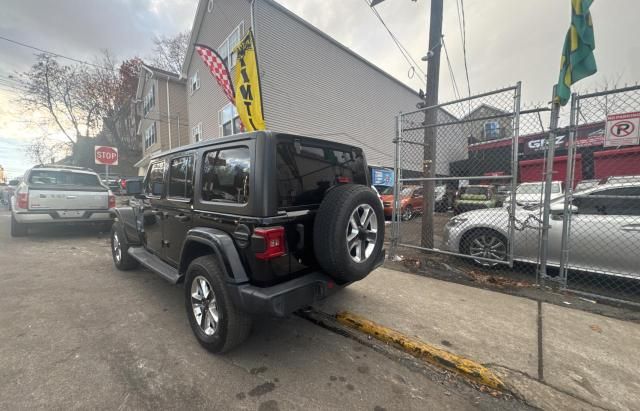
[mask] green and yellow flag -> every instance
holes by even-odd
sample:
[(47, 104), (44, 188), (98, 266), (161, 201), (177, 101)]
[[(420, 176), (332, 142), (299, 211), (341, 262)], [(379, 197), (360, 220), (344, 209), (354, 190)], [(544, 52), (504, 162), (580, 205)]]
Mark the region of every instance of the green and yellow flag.
[(251, 29), (234, 49), (237, 54), (237, 63), (235, 67), (234, 79), (235, 91), (235, 105), (243, 125), (245, 131), (265, 130), (265, 124), (263, 115), (260, 83), (257, 59), (254, 40)]
[(571, 25), (566, 36), (562, 53), (560, 74), (556, 92), (555, 101), (564, 106), (569, 100), (571, 95), (570, 86), (580, 80), (597, 72), (596, 62), (593, 52), (595, 48), (595, 43), (593, 25), (591, 14), (589, 10), (594, 0), (571, 0), (572, 10), (572, 14)]

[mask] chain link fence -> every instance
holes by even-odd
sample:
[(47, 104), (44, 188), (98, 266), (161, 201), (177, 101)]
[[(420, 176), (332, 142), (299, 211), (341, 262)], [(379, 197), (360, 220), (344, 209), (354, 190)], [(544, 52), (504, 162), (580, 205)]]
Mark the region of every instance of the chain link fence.
[[(549, 134), (550, 110), (546, 108), (521, 108), (519, 83), (511, 87), (402, 114), (398, 118), (395, 160), (396, 181), (392, 195), (383, 196), (385, 212), (392, 225), (390, 232), (391, 253), (397, 259), (416, 261), (416, 265), (458, 277), (467, 277), (473, 281), (483, 277), (516, 284), (523, 281), (540, 285), (552, 278), (564, 290), (629, 302), (640, 301), (640, 255), (634, 252), (640, 241), (640, 150), (637, 134), (640, 123), (640, 86), (573, 97), (570, 126), (555, 129)], [(554, 148), (552, 165), (551, 200), (544, 202), (546, 166), (551, 144)], [(616, 125), (624, 144), (616, 145), (605, 138), (605, 130)], [(543, 265), (543, 217), (546, 210), (550, 215), (547, 231), (548, 252)]]
[(565, 230), (559, 233), (560, 252), (550, 255), (550, 259), (560, 260), (562, 285), (568, 290), (597, 297), (640, 304), (640, 255), (637, 250), (640, 243), (640, 85), (588, 94), (573, 96), (571, 110), (571, 122), (568, 145), (569, 162), (566, 173), (567, 194), (562, 209), (564, 213), (553, 216), (558, 207), (551, 206), (552, 215)]

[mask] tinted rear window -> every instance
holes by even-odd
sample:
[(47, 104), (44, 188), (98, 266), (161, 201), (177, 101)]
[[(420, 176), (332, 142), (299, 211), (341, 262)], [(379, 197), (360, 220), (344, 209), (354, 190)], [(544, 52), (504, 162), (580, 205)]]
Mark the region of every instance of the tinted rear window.
[(59, 185), (82, 186), (100, 186), (101, 184), (97, 175), (62, 171), (33, 170), (29, 176), (29, 183), (34, 186), (41, 185)]
[(362, 150), (354, 148), (349, 150), (332, 147), (324, 147), (301, 141), (296, 142), (280, 142), (277, 146), (277, 164), (279, 207), (284, 208), (301, 206), (318, 205), (322, 200), (327, 189), (336, 184), (347, 182), (366, 185), (367, 181), (366, 166)]

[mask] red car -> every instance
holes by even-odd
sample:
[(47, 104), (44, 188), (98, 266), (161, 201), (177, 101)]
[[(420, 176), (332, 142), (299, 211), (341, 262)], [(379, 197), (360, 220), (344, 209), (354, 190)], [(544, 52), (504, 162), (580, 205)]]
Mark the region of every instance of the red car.
[[(405, 221), (409, 220), (423, 211), (424, 205), (423, 186), (404, 186), (401, 190), (400, 195), (401, 219)], [(390, 218), (392, 216), (394, 204), (393, 187), (386, 187), (380, 191), (380, 193), (383, 204), (385, 216)]]

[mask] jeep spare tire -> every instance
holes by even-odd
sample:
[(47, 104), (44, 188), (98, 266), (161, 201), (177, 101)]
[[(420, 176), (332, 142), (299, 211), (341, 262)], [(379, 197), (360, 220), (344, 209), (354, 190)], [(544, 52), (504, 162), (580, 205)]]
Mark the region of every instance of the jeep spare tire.
[(314, 249), (316, 258), (321, 267), (331, 276), (339, 282), (349, 282), (361, 280), (373, 270), (383, 246), (385, 221), (382, 205), (379, 198), (375, 192), (367, 186), (349, 184), (335, 187), (327, 192), (317, 212), (314, 223)]

